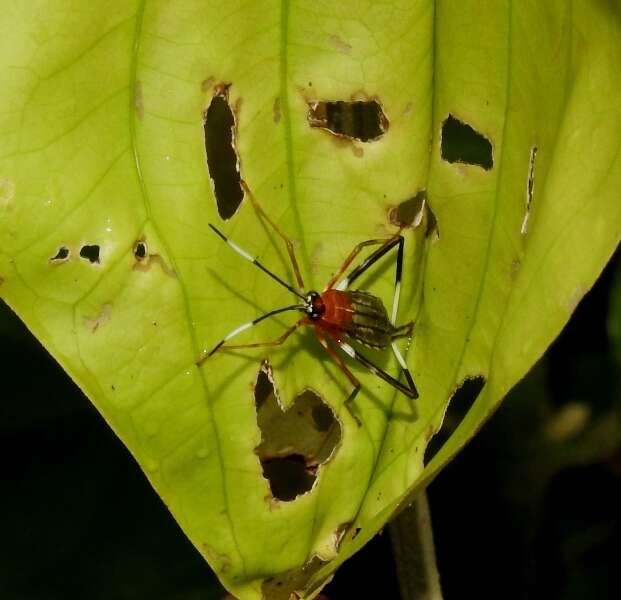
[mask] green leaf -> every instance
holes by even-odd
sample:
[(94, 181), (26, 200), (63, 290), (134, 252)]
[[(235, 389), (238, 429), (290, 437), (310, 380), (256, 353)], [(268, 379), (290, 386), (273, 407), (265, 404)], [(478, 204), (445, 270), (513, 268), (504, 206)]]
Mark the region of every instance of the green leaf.
[[(621, 229), (620, 91), (621, 17), (614, 2), (478, 3), (420, 2), (362, 3), (112, 2), (85, 9), (71, 0), (48, 2), (6, 2), (0, 22), (0, 70), (4, 87), (0, 107), (0, 293), (91, 399), (135, 457), (183, 529), (232, 592), (242, 599), (288, 596), (275, 589), (319, 588), (336, 567), (371, 537), (462, 447), (556, 336), (617, 245)], [(205, 159), (203, 114), (220, 84), (225, 84), (236, 115), (236, 145), (243, 177), (267, 213), (293, 239), (307, 287), (320, 290), (357, 242), (394, 234), (390, 209), (425, 190), (440, 236), (432, 232), (430, 214), (419, 228), (406, 228), (406, 256), (399, 322), (416, 319), (415, 336), (407, 358), (420, 392), (415, 419), (410, 402), (374, 376), (352, 365), (363, 386), (352, 408), (364, 424), (360, 428), (343, 404), (352, 388), (306, 327), (278, 348), (217, 353), (197, 368), (197, 359), (233, 328), (271, 309), (291, 303), (291, 295), (221, 242), (207, 226), (211, 222), (288, 281), (294, 281), (283, 244), (246, 201), (227, 223), (219, 218)], [(332, 408), (341, 425), (340, 440), (318, 473), (311, 491), (290, 502), (273, 499), (256, 450), (261, 441), (252, 389), (267, 358), (283, 408), (308, 388)], [(377, 99), (389, 122), (385, 134), (375, 141), (352, 141), (308, 124), (309, 103), (319, 101)], [(484, 376), (487, 385), (453, 435), (425, 467), (422, 456), (430, 436), (440, 427), (449, 398), (466, 378)], [(492, 147), (492, 168), (451, 161), (449, 133), (441, 128), (450, 116), (479, 133)], [(358, 281), (390, 306), (394, 275), (389, 257)], [(238, 336), (240, 343), (275, 339), (294, 318), (286, 313)], [(398, 366), (384, 353), (374, 358), (393, 374)], [(145, 243), (148, 257), (136, 257), (137, 241)]]

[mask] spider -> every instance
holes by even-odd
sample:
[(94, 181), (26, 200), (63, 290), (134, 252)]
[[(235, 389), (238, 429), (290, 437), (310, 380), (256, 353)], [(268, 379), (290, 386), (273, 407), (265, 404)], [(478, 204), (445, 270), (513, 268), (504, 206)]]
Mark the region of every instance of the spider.
[[(216, 352), (225, 349), (235, 349), (280, 346), (301, 326), (312, 326), (319, 342), (354, 387), (344, 404), (359, 425), (359, 420), (351, 410), (350, 406), (362, 386), (348, 368), (335, 346), (377, 376), (411, 399), (418, 399), (418, 393), (407, 365), (395, 342), (398, 338), (411, 336), (414, 323), (411, 321), (399, 326), (395, 325), (399, 302), (403, 262), (404, 238), (400, 233), (386, 239), (370, 239), (357, 244), (321, 292), (313, 290), (304, 293), (300, 291), (305, 289), (292, 241), (267, 215), (246, 185), (242, 182), (245, 191), (259, 217), (264, 219), (285, 243), (299, 289), (294, 288), (226, 236), (212, 224), (208, 226), (237, 254), (257, 267), (300, 299), (298, 303), (270, 311), (235, 328), (222, 338), (211, 350), (203, 352), (203, 356), (196, 364), (200, 366)], [(395, 285), (393, 298), (392, 313), (390, 318), (380, 298), (368, 292), (350, 287), (355, 281), (382, 257), (395, 247), (397, 248)], [(286, 311), (299, 311), (304, 315), (273, 341), (244, 344), (228, 344), (229, 340), (266, 319)], [(390, 347), (405, 377), (406, 385), (379, 367), (348, 343), (348, 339), (374, 349), (384, 350)], [(368, 246), (379, 246), (346, 276), (338, 281), (360, 252)]]

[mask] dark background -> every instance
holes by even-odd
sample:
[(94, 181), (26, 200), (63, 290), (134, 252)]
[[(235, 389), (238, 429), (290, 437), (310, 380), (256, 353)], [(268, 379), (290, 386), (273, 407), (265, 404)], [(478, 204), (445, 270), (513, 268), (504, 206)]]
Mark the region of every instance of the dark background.
[[(508, 396), (497, 413), (453, 463), (430, 485), (429, 493), (444, 599), (478, 598), (621, 599), (621, 443), (621, 257), (618, 251), (591, 292), (583, 300), (565, 330), (527, 377)], [(82, 394), (6, 306), (0, 302), (0, 363), (2, 367), (2, 413), (0, 439), (4, 467), (0, 509), (2, 556), (0, 563), (0, 597), (7, 600), (63, 599), (220, 599), (224, 592), (147, 482), (135, 462)], [(324, 592), (333, 600), (357, 597), (398, 599), (389, 535), (384, 532), (344, 566)]]

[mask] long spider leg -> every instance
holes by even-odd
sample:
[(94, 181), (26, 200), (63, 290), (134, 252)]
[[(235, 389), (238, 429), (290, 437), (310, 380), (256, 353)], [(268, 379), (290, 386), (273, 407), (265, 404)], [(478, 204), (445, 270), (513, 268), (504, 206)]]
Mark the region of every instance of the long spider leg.
[[(395, 246), (399, 244), (401, 257), (401, 265), (402, 263), (404, 238), (400, 235), (397, 235), (392, 238), (385, 240), (383, 245), (374, 251), (356, 267), (351, 271), (349, 275), (339, 282), (335, 289), (343, 291), (347, 289), (354, 281), (383, 256)], [(399, 275), (399, 282), (400, 280), (401, 270), (400, 270), (398, 265)]]
[(408, 386), (406, 386), (380, 368), (363, 355), (361, 354), (350, 345), (342, 341), (338, 343), (340, 347), (347, 355), (356, 360), (377, 376), (411, 399), (418, 399), (418, 393), (404, 361), (405, 368), (404, 369), (408, 382)]
[[(400, 298), (400, 293), (403, 265), (404, 241), (403, 236), (399, 235), (388, 240), (379, 248), (372, 253), (345, 278), (338, 284), (337, 289), (346, 290), (353, 281), (361, 275), (383, 256), (393, 248), (397, 246), (394, 294), (390, 321), (395, 330), (396, 337), (401, 337), (403, 329), (411, 333), (414, 323), (408, 323), (399, 327), (395, 327)], [(393, 338), (391, 348), (408, 384), (408, 389), (395, 379), (371, 363), (363, 356), (358, 353), (350, 346), (346, 344), (356, 356), (349, 354), (358, 360), (373, 371), (379, 376), (404, 393), (409, 397), (414, 399), (418, 397), (418, 392), (406, 362)]]
[(303, 300), (307, 300), (305, 296), (284, 281), (282, 279), (259, 262), (257, 258), (251, 255), (223, 234), (220, 230), (210, 223), (209, 226), (214, 232), (238, 254), (243, 258), (253, 264), (281, 285)]
[(329, 281), (325, 287), (325, 290), (331, 289), (344, 272), (350, 265), (356, 256), (367, 246), (385, 244), (387, 240), (385, 238), (368, 240), (367, 240), (356, 245), (342, 264)]
[(303, 290), (305, 287), (296, 256), (293, 242), (291, 240), (266, 213), (260, 205), (250, 190), (247, 184), (242, 179), (241, 184), (246, 194), (249, 198), (252, 204), (254, 209), (260, 217), (264, 218), (281, 238), (284, 242), (286, 246), (292, 266), (299, 288)]
[(395, 286), (391, 316), (391, 322), (394, 328), (397, 316), (400, 297), (400, 291), (402, 275), (404, 244), (404, 238), (399, 235), (399, 243), (397, 253), (395, 277)]
[(416, 387), (408, 367), (403, 356), (397, 346), (395, 342), (391, 342), (391, 347), (396, 358), (404, 374), (410, 390), (411, 394), (407, 394), (409, 398), (415, 399), (419, 397), (419, 395)]
[(307, 324), (307, 320), (303, 318), (293, 325), (286, 329), (284, 333), (274, 340), (265, 342), (241, 344), (227, 344), (219, 347), (217, 351), (226, 350), (233, 350), (249, 348), (266, 347), (272, 347), (281, 345), (301, 326)]
[[(411, 334), (413, 326), (413, 322), (407, 323), (397, 328), (395, 324), (398, 312), (403, 264), (404, 238), (400, 236), (397, 253), (395, 279), (395, 286), (391, 317), (391, 323), (395, 329), (397, 336), (401, 335), (400, 331), (404, 329)], [(392, 351), (402, 370), (412, 394), (411, 398), (415, 399), (419, 396), (418, 392), (406, 362), (393, 337), (391, 344)]]
[[(220, 350), (225, 343), (240, 333), (252, 327), (262, 321), (277, 314), (288, 311), (304, 309), (304, 307), (300, 305), (293, 305), (271, 311), (239, 326), (232, 330), (209, 351), (210, 352), (203, 351), (204, 356), (197, 361), (197, 366), (199, 366), (206, 360), (213, 355), (216, 351)], [(288, 330), (284, 333), (286, 334), (284, 339), (290, 335), (297, 326), (297, 323), (290, 331)], [(253, 344), (248, 345), (252, 346)]]
[[(383, 245), (373, 252), (364, 260), (344, 279), (337, 285), (336, 289), (343, 290), (347, 289), (354, 281), (388, 252), (397, 245), (397, 260), (395, 272), (395, 289), (392, 300), (392, 308), (390, 322), (395, 329), (396, 338), (402, 336), (403, 329), (411, 333), (413, 323), (407, 323), (399, 327), (395, 327), (395, 323), (399, 309), (399, 301), (401, 294), (401, 278), (403, 271), (403, 255), (404, 239), (402, 235), (398, 235), (386, 241)], [(354, 350), (348, 343), (340, 347), (351, 356), (363, 364), (377, 375), (401, 391), (410, 398), (418, 398), (418, 391), (406, 362), (393, 339), (390, 345), (408, 384), (407, 388), (393, 377), (372, 363), (362, 355)], [(371, 244), (376, 240), (370, 240)]]

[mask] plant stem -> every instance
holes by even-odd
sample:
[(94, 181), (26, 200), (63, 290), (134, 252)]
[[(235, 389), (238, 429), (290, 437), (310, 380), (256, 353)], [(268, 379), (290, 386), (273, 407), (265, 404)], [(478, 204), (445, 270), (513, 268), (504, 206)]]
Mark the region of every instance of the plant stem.
[(442, 595), (436, 561), (430, 512), (426, 494), (424, 489), (416, 498), (413, 504), (403, 511), (389, 525), (389, 530), (393, 551), (401, 596), (401, 600), (442, 600)]

